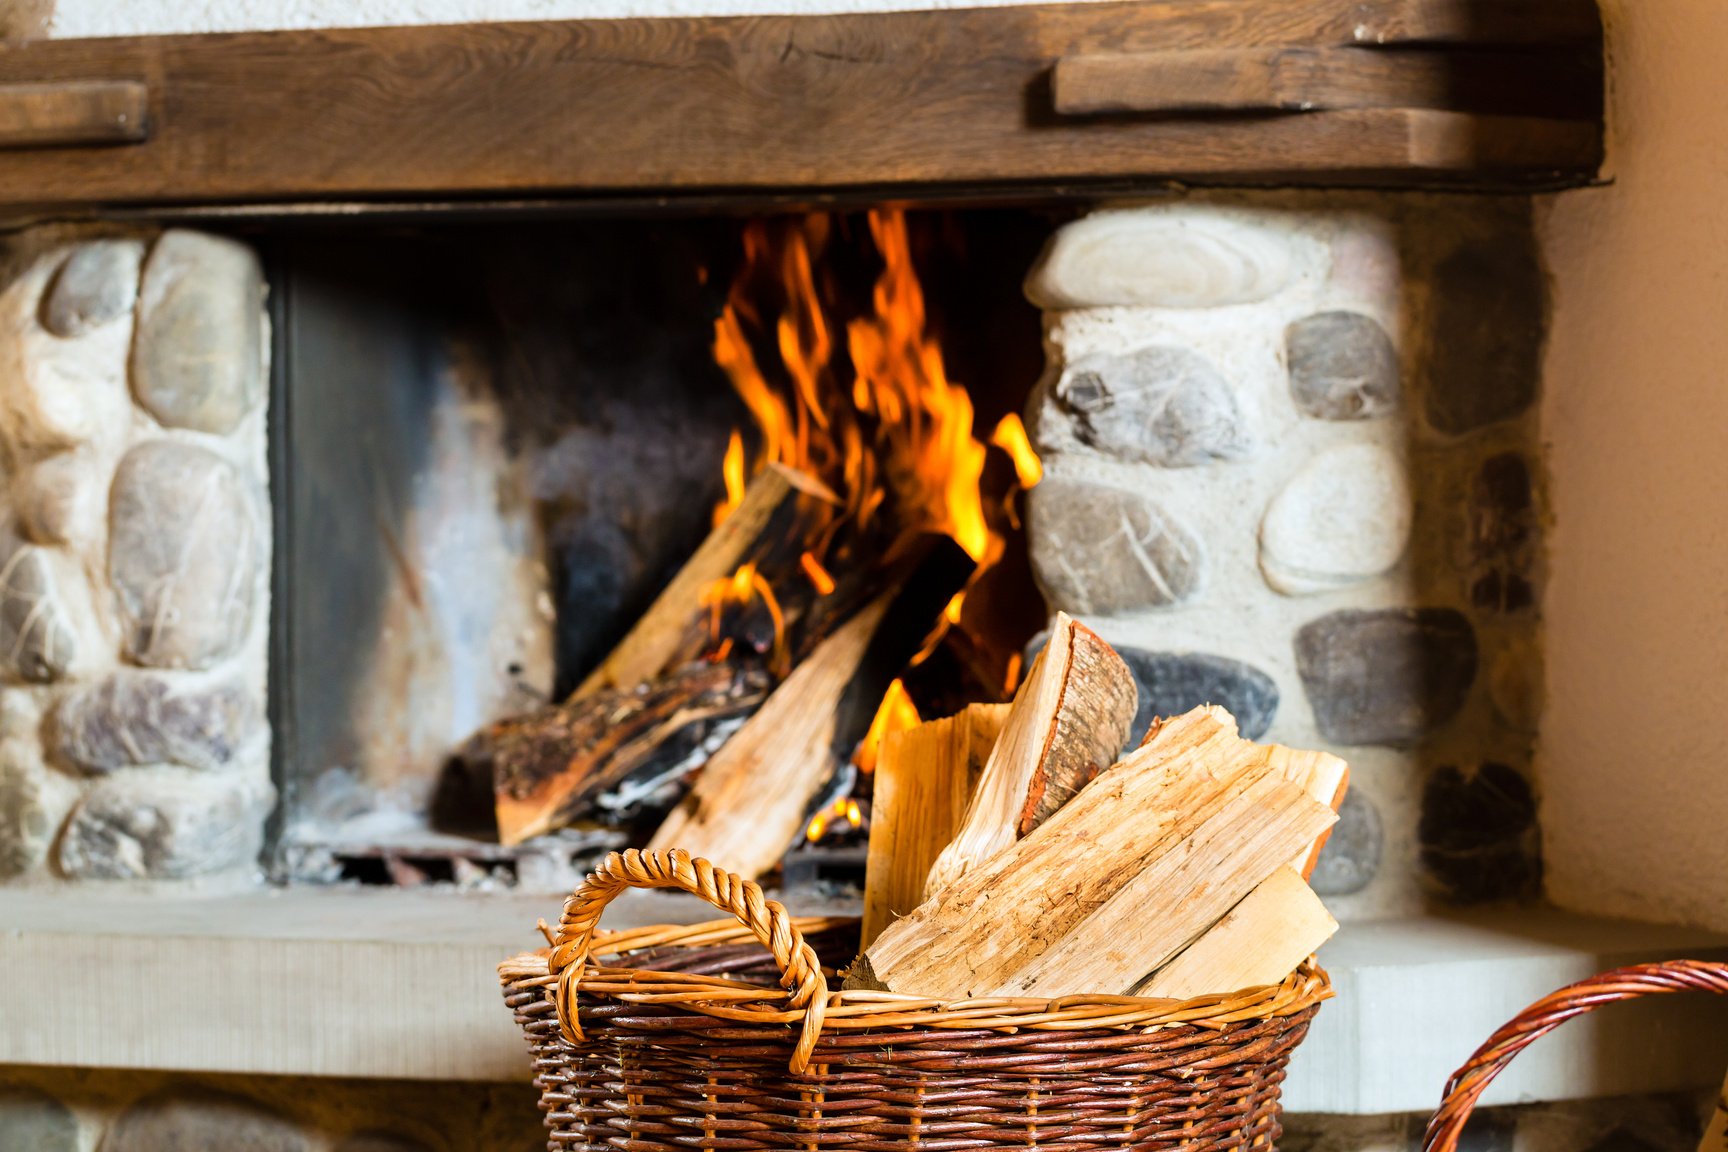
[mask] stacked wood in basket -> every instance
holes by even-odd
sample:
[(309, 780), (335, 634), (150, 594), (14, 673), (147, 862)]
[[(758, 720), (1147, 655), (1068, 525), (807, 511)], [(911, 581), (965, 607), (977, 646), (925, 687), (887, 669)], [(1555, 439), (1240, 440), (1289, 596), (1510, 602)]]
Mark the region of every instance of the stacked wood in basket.
[(1084, 626), (1062, 615), (1011, 706), (981, 706), (891, 737), (882, 749), (871, 833), (863, 951), (846, 984), (944, 999), (1112, 994), (1182, 998), (1279, 982), (1337, 929), (1306, 882), (1348, 783), (1345, 763), (1330, 754), (1256, 744), (1241, 737), (1230, 714), (1210, 705), (1155, 724), (1138, 747), (1121, 756), (1137, 701), (1131, 674), (1113, 650)]

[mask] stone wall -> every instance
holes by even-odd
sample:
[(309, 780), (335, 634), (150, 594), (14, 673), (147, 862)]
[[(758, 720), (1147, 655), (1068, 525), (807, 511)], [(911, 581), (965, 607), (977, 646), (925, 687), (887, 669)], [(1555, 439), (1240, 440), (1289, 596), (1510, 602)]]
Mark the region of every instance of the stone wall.
[(1354, 783), (1313, 885), (1343, 918), (1412, 913), (1431, 897), (1465, 903), (1534, 895), (1540, 876), (1529, 769), (1540, 687), (1541, 475), (1533, 410), (1546, 303), (1526, 202), (1521, 199), (1294, 195), (1193, 196), (1094, 212), (1058, 231), (1026, 283), (1031, 299), (1046, 310), (1048, 371), (1030, 401), (1026, 420), (1047, 472), (1029, 499), (1032, 564), (1050, 605), (1084, 619), (1120, 648), (1140, 679), (1143, 721), (1212, 701), (1230, 708), (1249, 737), (1333, 749), (1351, 762)]
[(264, 703), (271, 538), (265, 452), (267, 331), (260, 264), (248, 247), (224, 238), (187, 231), (91, 237), (40, 231), (12, 243), (0, 283), (0, 799), (0, 879), (174, 879), (248, 874), (255, 869), (264, 818), (273, 804)]

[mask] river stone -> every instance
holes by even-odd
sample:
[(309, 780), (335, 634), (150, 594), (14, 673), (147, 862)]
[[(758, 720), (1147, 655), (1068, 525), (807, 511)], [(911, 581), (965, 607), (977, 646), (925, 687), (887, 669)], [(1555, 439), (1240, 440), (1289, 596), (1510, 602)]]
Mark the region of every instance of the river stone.
[(102, 531), (108, 477), (97, 463), (81, 452), (75, 450), (55, 454), (26, 467), (13, 480), (12, 493), (22, 534), (34, 543), (49, 545), (65, 544), (75, 539), (85, 540), (98, 538)]
[(1149, 651), (1128, 647), (1116, 649), (1135, 677), (1140, 701), (1131, 734), (1135, 741), (1146, 732), (1154, 718), (1176, 716), (1208, 703), (1222, 706), (1235, 717), (1242, 737), (1258, 741), (1271, 725), (1279, 705), (1279, 692), (1272, 678), (1260, 669), (1232, 659), (1205, 653)]
[(96, 780), (71, 818), (59, 846), (59, 862), (63, 872), (75, 879), (176, 879), (210, 874), (252, 865), (259, 850), (267, 790), (249, 782), (202, 775), (179, 769), (151, 767)]
[(57, 271), (42, 302), (41, 322), (48, 331), (59, 337), (75, 337), (129, 313), (137, 299), (143, 243), (131, 240), (102, 240), (85, 243), (74, 250)]
[(36, 870), (44, 859), (55, 830), (55, 820), (46, 795), (40, 765), (31, 763), (31, 757), (19, 755), (20, 741), (2, 741), (0, 745), (0, 879), (8, 879)]
[(236, 682), (193, 687), (152, 674), (122, 672), (63, 697), (55, 714), (55, 750), (59, 760), (91, 772), (105, 772), (124, 767), (151, 764), (173, 764), (212, 771), (229, 763), (239, 748), (258, 730), (261, 716), (252, 694)]
[(1194, 594), (1203, 579), (1204, 557), (1201, 541), (1175, 515), (1150, 498), (1118, 488), (1082, 481), (1048, 476), (1029, 493), (1029, 537), (1033, 571), (1050, 607), (1081, 616), (1142, 610), (1180, 602)]
[(200, 446), (151, 439), (131, 449), (118, 468), (111, 493), (109, 566), (123, 618), (125, 650), (137, 663), (157, 667), (202, 669), (235, 653), (249, 629), (260, 549), (257, 505), (247, 481), (232, 464)]
[(1383, 849), (1383, 832), (1381, 818), (1373, 803), (1358, 790), (1348, 790), (1340, 807), (1338, 822), (1334, 825), (1310, 879), (1310, 885), (1317, 894), (1324, 896), (1343, 896), (1361, 891), (1372, 881), (1377, 872)]
[(56, 589), (46, 553), (41, 548), (25, 545), (16, 547), (0, 569), (0, 647), (9, 668), (26, 681), (47, 682), (61, 678), (73, 664), (77, 640), (66, 609)]
[(165, 426), (226, 435), (260, 401), (263, 390), (263, 278), (258, 258), (249, 246), (224, 238), (180, 229), (165, 232), (152, 248), (145, 263), (132, 361), (134, 390), (140, 405)]
[(1456, 903), (1477, 903), (1535, 895), (1541, 874), (1535, 798), (1527, 779), (1505, 764), (1489, 762), (1468, 778), (1456, 766), (1444, 765), (1434, 771), (1424, 786), (1418, 832), (1421, 862), (1429, 879)]
[(112, 1124), (99, 1146), (99, 1152), (311, 1152), (314, 1143), (296, 1124), (277, 1113), (243, 1097), (207, 1091), (171, 1091), (143, 1099), (130, 1107)]
[(80, 1146), (77, 1119), (64, 1104), (50, 1096), (33, 1088), (6, 1085), (0, 1087), (0, 1148), (7, 1152), (78, 1152)]
[(1332, 311), (1311, 315), (1290, 325), (1285, 332), (1286, 360), (1293, 403), (1304, 416), (1335, 421), (1364, 419), (1388, 414), (1398, 406), (1400, 394), (1400, 371), (1397, 353), (1387, 332), (1373, 317), (1346, 311)]
[(1121, 459), (1167, 467), (1185, 467), (1242, 456), (1248, 446), (1240, 413), (1228, 382), (1206, 358), (1185, 348), (1154, 345), (1125, 355), (1094, 355), (1081, 358), (1063, 373), (1054, 390), (1054, 400), (1072, 417), (1075, 435), (1083, 443)]
[(1398, 563), (1408, 542), (1413, 520), (1412, 500), (1402, 462), (1388, 450), (1372, 443), (1338, 446), (1311, 457), (1269, 504), (1260, 528), (1259, 555), (1261, 570), (1269, 585), (1285, 595), (1313, 594), (1346, 587), (1386, 572)]
[(1526, 228), (1515, 234), (1473, 238), (1464, 242), (1436, 265), (1432, 286), (1432, 333), (1424, 407), (1429, 424), (1442, 433), (1457, 435), (1522, 414), (1535, 401), (1546, 315), (1546, 288), (1535, 244)]
[(1282, 289), (1294, 276), (1287, 241), (1274, 227), (1246, 222), (1239, 215), (1199, 206), (1098, 211), (1062, 227), (1048, 244), (1028, 278), (1025, 291), (1032, 303), (1049, 310), (1118, 305), (1165, 308), (1203, 308), (1261, 301)]
[(1460, 712), (1476, 673), (1477, 645), (1473, 629), (1463, 615), (1451, 609), (1426, 608), (1409, 610), (1340, 610), (1305, 624), (1295, 636), (1297, 668), (1323, 739), (1332, 744), (1409, 747)]

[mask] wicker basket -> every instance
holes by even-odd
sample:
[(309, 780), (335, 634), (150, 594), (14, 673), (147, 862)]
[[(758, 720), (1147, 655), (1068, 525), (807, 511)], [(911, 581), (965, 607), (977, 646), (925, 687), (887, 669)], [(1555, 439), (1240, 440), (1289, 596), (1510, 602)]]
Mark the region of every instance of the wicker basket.
[[(528, 1037), (553, 1149), (629, 1150), (845, 1148), (868, 1152), (1013, 1148), (1183, 1150), (1269, 1149), (1281, 1133), (1279, 1096), (1286, 1062), (1330, 988), (1325, 973), (1310, 961), (1280, 985), (1185, 1001), (1093, 996), (1049, 1000), (997, 999), (947, 1003), (898, 994), (834, 990), (832, 966), (849, 962), (857, 945), (856, 921), (793, 919), (758, 888), (686, 853), (613, 853), (567, 902), (551, 950), (520, 956), (499, 966), (507, 1000)], [(733, 914), (733, 921), (615, 933), (594, 931), (606, 902), (628, 887), (682, 888)], [(620, 957), (622, 966), (599, 966), (595, 957)]]
[(1492, 1035), (1448, 1081), (1441, 1105), (1426, 1129), (1423, 1152), (1455, 1152), (1477, 1102), (1490, 1083), (1524, 1048), (1565, 1022), (1607, 1004), (1653, 995), (1697, 991), (1728, 995), (1728, 963), (1682, 960), (1630, 966), (1609, 971), (1566, 987), (1534, 1003)]

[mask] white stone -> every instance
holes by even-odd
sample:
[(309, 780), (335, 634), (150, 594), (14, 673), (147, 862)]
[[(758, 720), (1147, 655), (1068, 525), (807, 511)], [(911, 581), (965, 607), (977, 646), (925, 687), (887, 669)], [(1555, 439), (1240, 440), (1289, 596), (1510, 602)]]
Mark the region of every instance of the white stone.
[(131, 418), (125, 368), (133, 329), (129, 321), (107, 323), (70, 340), (52, 335), (39, 322), (42, 295), (66, 255), (63, 249), (40, 257), (0, 293), (0, 433), (16, 454), (59, 451), (97, 439), (114, 440), (124, 435)]
[(100, 539), (105, 533), (107, 475), (99, 462), (86, 453), (77, 451), (55, 454), (27, 467), (13, 482), (13, 495), (22, 533), (33, 543), (53, 545)]
[(1413, 510), (1408, 480), (1402, 462), (1388, 450), (1372, 443), (1336, 447), (1310, 458), (1268, 506), (1260, 530), (1260, 566), (1269, 585), (1286, 596), (1318, 593), (1363, 581), (1393, 568), (1404, 552), (1412, 526)]
[(1041, 308), (1062, 309), (1119, 305), (1166, 308), (1204, 308), (1261, 301), (1283, 289), (1294, 276), (1294, 263), (1283, 230), (1242, 213), (1200, 203), (1100, 211), (1065, 226), (1054, 235), (1027, 280), (1026, 296)]

